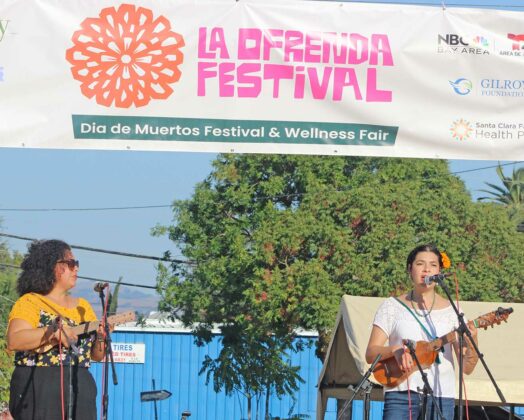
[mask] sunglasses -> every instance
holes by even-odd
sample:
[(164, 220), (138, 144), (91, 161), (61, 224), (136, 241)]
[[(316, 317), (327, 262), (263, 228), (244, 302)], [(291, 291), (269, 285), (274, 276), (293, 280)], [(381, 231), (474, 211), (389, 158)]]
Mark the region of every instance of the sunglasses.
[(74, 270), (75, 266), (79, 268), (79, 260), (71, 259), (67, 259), (69, 260), (60, 260), (56, 262), (59, 263), (63, 263), (67, 264), (67, 265), (70, 270)]

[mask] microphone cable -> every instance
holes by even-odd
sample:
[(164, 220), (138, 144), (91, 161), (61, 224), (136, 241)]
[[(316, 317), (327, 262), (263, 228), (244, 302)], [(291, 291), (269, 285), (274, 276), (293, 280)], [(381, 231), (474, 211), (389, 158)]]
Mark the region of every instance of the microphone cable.
[[(462, 387), (462, 388), (464, 392), (464, 398), (466, 410), (466, 416), (467, 420), (469, 420), (469, 401), (468, 403), (466, 384), (464, 378), (464, 374), (461, 379), (461, 383), (458, 385)], [(460, 306), (459, 302), (460, 298), (459, 293), (459, 282), (456, 273), (454, 273), (454, 277), (453, 275), (455, 286), (456, 304), (459, 311), (460, 313)], [(461, 353), (463, 350), (461, 347), (459, 350)], [(462, 356), (462, 361), (464, 365), (464, 359)], [(461, 407), (459, 407), (459, 410), (461, 410)]]
[[(61, 408), (62, 420), (66, 419), (65, 418), (65, 399), (64, 394), (65, 396), (64, 385), (64, 371), (63, 367), (62, 348), (62, 320), (59, 316), (58, 323), (59, 332), (58, 343), (59, 354), (60, 374), (60, 380)], [(71, 360), (68, 362), (71, 363)]]
[[(104, 304), (101, 324), (104, 336), (104, 348), (105, 354), (103, 360), (102, 367), (101, 372), (102, 370), (102, 380), (101, 378), (102, 386), (101, 398), (100, 411), (100, 419), (103, 420), (104, 408), (108, 408), (103, 406), (107, 403), (104, 401), (105, 386), (105, 379), (106, 365), (108, 362), (107, 358), (108, 354), (107, 348), (108, 342), (107, 344), (106, 329), (105, 320), (107, 316), (108, 305), (110, 293), (109, 288), (108, 284), (106, 298)], [(98, 342), (95, 337), (95, 341)]]

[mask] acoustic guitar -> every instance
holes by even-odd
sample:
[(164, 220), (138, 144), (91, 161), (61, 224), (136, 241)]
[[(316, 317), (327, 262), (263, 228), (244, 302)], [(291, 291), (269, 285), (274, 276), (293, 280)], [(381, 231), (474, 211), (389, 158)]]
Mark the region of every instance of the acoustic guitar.
[[(430, 367), (436, 360), (439, 350), (446, 344), (456, 342), (457, 335), (455, 329), (445, 335), (428, 342), (426, 341), (416, 341), (415, 354), (419, 361), (423, 369)], [(394, 356), (388, 358), (381, 360), (377, 363), (373, 371), (374, 378), (381, 384), (388, 387), (395, 387), (407, 379), (408, 376), (418, 370), (403, 373)], [(481, 328), (485, 329), (489, 326), (499, 325), (502, 321), (507, 322), (508, 317), (513, 312), (512, 308), (504, 308), (500, 307), (495, 311), (493, 311), (468, 322), (468, 327), (473, 325), (477, 328)]]
[[(97, 320), (70, 327), (70, 329), (78, 336), (90, 333), (97, 330), (101, 322)], [(109, 316), (107, 322), (111, 325), (116, 325), (135, 320), (135, 311), (128, 311)], [(58, 343), (54, 344), (46, 344), (39, 347), (32, 351), (38, 353), (44, 353), (48, 351), (52, 348), (58, 345)], [(58, 330), (57, 322), (55, 322), (54, 327)]]

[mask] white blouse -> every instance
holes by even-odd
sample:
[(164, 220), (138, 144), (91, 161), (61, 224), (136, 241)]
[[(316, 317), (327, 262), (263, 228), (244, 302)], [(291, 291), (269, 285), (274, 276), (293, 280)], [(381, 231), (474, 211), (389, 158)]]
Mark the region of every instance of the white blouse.
[[(401, 345), (403, 339), (431, 341), (433, 338), (440, 337), (457, 328), (458, 324), (457, 317), (451, 305), (442, 309), (433, 309), (428, 316), (418, 315), (411, 307), (410, 309), (433, 337), (428, 337), (411, 313), (395, 299), (392, 297), (385, 300), (377, 310), (373, 324), (382, 329), (388, 337), (389, 345)], [(455, 375), (451, 344), (445, 344), (443, 353), (439, 351), (440, 364), (435, 363), (426, 370), (428, 381), (436, 397), (444, 397), (455, 398)], [(399, 391), (408, 391), (408, 383), (410, 391), (422, 392), (424, 386), (420, 372), (417, 370), (409, 376), (408, 380), (395, 387), (384, 387), (384, 392)], [(418, 308), (419, 315), (428, 313)]]

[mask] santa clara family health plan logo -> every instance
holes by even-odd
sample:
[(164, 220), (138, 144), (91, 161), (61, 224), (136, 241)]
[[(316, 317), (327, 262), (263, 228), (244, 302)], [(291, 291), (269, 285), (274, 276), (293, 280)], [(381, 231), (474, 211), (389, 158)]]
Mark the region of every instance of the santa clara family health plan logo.
[(472, 133), (473, 129), (470, 122), (466, 120), (461, 118), (462, 119), (455, 120), (452, 124), (450, 128), (451, 135), (454, 139), (462, 141), (469, 139)]
[(80, 28), (72, 36), (73, 46), (66, 51), (66, 59), (71, 65), (71, 71), (74, 79), (80, 82), (80, 88), (83, 95), (90, 99), (94, 98), (98, 104), (108, 107), (114, 106), (120, 108), (141, 107), (146, 105), (153, 99), (167, 99), (173, 92), (171, 85), (177, 82), (181, 76), (180, 66), (184, 57), (180, 49), (185, 45), (182, 35), (172, 31), (170, 21), (164, 16), (155, 17), (150, 9), (122, 3), (117, 9), (111, 7), (102, 9), (97, 17), (88, 17), (81, 24)]

